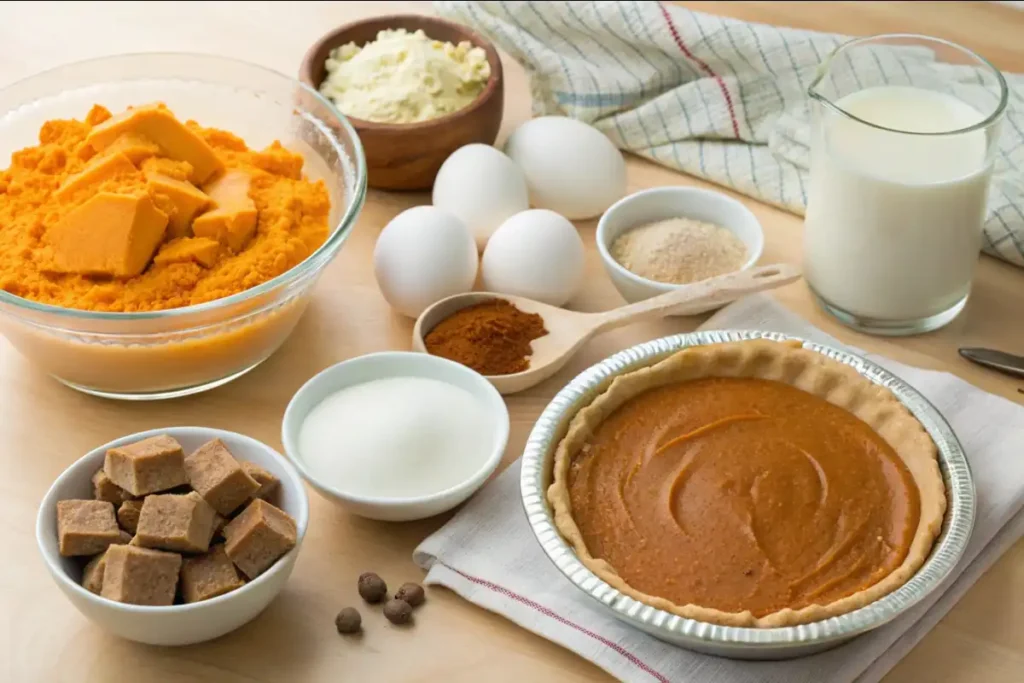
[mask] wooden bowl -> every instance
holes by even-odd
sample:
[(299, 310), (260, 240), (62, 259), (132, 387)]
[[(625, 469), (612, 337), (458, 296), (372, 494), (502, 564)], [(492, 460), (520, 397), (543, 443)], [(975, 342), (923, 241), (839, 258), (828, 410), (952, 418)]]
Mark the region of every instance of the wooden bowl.
[(493, 144), (498, 134), (503, 113), (503, 73), (498, 53), (493, 44), (474, 32), (460, 25), (434, 17), (415, 15), (396, 15), (366, 19), (347, 24), (327, 33), (307, 51), (300, 69), (300, 81), (317, 90), (327, 75), (325, 62), (331, 51), (337, 47), (351, 42), (361, 45), (373, 41), (380, 30), (403, 28), (411, 32), (422, 29), (427, 37), (455, 44), (465, 40), (485, 50), (492, 73), (482, 92), (469, 106), (446, 116), (428, 121), (406, 124), (379, 123), (347, 117), (356, 130), (365, 150), (369, 185), (374, 188), (392, 190), (422, 190), (430, 188), (441, 165), (450, 154), (460, 147), (472, 143)]

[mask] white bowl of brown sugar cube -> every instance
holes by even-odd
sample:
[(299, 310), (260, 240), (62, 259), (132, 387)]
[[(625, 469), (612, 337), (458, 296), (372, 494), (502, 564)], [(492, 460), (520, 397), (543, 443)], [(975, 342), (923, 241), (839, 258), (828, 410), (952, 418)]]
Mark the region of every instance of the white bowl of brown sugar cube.
[(100, 446), (74, 463), (57, 478), (39, 506), (36, 533), (41, 554), (55, 582), (81, 613), (108, 631), (127, 639), (154, 645), (184, 645), (211, 640), (236, 629), (257, 616), (282, 589), (293, 568), (308, 523), (308, 497), (295, 468), (272, 448), (250, 437), (228, 431), (198, 427), (176, 427), (133, 434)]

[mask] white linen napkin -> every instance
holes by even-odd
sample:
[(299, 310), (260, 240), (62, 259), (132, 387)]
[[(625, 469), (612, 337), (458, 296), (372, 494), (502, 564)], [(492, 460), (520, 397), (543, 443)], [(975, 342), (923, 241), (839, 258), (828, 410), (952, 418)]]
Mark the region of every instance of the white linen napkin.
[[(870, 354), (863, 354), (917, 388), (942, 412), (960, 439), (973, 470), (978, 499), (975, 529), (964, 557), (946, 584), (902, 617), (833, 650), (800, 659), (775, 662), (741, 662), (699, 654), (661, 642), (601, 612), (545, 557), (525, 518), (519, 494), (519, 460), (475, 496), (454, 518), (415, 549), (414, 560), (428, 572), (424, 582), (448, 587), (470, 601), (571, 650), (623, 681), (713, 683), (866, 683), (880, 680), (946, 613), (1003, 552), (1024, 534), (1024, 407), (985, 392), (952, 375), (912, 367)], [(841, 348), (840, 343), (781, 307), (772, 299), (761, 294), (733, 304), (713, 316), (702, 329), (754, 329), (780, 331)]]
[[(523, 65), (529, 75), (535, 115), (565, 115), (583, 120), (604, 133), (620, 148), (802, 215), (806, 204), (809, 127), (807, 90), (820, 63), (849, 36), (758, 24), (696, 12), (667, 3), (649, 1), (557, 2), (501, 2), (437, 1), (433, 6), (441, 16), (470, 25)], [(1024, 74), (1004, 74), (1011, 90), (1009, 107), (998, 146), (983, 242), (984, 252), (1024, 267)], [(929, 83), (940, 78), (952, 93), (991, 108), (994, 95), (981, 85), (977, 68), (936, 63), (930, 49), (877, 49), (862, 56), (844, 76), (867, 85)]]

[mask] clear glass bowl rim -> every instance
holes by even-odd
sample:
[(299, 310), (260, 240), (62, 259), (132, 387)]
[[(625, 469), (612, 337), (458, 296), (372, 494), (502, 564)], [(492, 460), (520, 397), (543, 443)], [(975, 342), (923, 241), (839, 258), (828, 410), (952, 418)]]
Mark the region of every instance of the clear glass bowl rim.
[[(820, 64), (815, 75), (806, 92), (814, 100), (826, 106), (834, 112), (864, 125), (884, 131), (908, 135), (931, 137), (957, 135), (987, 128), (999, 120), (1007, 109), (1009, 98), (1009, 88), (1001, 71), (988, 60), (974, 51), (960, 44), (944, 39), (923, 34), (903, 33), (888, 33), (853, 38), (837, 46)], [(1000, 89), (1000, 99), (994, 110), (980, 122), (964, 128), (937, 132), (928, 132), (908, 131), (879, 125), (860, 118), (850, 113), (816, 90), (824, 79), (832, 62), (840, 53), (864, 43), (890, 39), (912, 39), (924, 42), (938, 43), (958, 50), (976, 59), (980, 65), (987, 67), (995, 77)]]
[[(296, 280), (318, 269), (330, 259), (350, 231), (365, 201), (367, 189), (367, 173), (365, 155), (361, 141), (351, 123), (327, 98), (298, 80), (273, 69), (243, 60), (209, 54), (188, 52), (142, 52), (105, 56), (58, 65), (16, 81), (0, 89), (1, 93), (34, 79), (84, 65), (119, 61), (124, 59), (171, 58), (201, 59), (238, 65), (283, 79), (313, 98), (334, 115), (336, 121), (324, 123), (324, 129), (340, 155), (348, 156), (329, 124), (338, 124), (350, 138), (354, 152), (355, 175), (354, 194), (346, 210), (322, 245), (299, 264), (270, 280), (236, 294), (195, 305), (154, 311), (126, 312), (94, 311), (61, 307), (35, 301), (0, 290), (0, 303), (34, 312), (57, 316), (67, 319), (119, 321), (124, 322), (182, 317), (243, 303)], [(8, 114), (10, 111), (0, 112), (0, 119)]]

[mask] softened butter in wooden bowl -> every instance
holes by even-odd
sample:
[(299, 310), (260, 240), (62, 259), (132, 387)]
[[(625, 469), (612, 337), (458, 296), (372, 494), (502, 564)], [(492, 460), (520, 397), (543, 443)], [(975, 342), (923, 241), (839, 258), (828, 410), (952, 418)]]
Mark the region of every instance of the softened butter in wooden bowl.
[(309, 49), (300, 68), (300, 80), (318, 91), (328, 74), (326, 63), (334, 49), (349, 43), (363, 46), (374, 41), (382, 30), (404, 29), (411, 33), (421, 29), (428, 38), (457, 45), (464, 40), (484, 50), (490, 69), (490, 76), (477, 98), (468, 106), (441, 117), (414, 123), (381, 123), (347, 116), (357, 132), (365, 150), (369, 185), (377, 189), (398, 190), (421, 190), (430, 188), (441, 165), (452, 152), (466, 144), (475, 143), (493, 144), (500, 127), (503, 111), (503, 77), (501, 61), (493, 44), (474, 32), (455, 23), (432, 17), (416, 15), (396, 15), (360, 20), (340, 27), (326, 34)]

